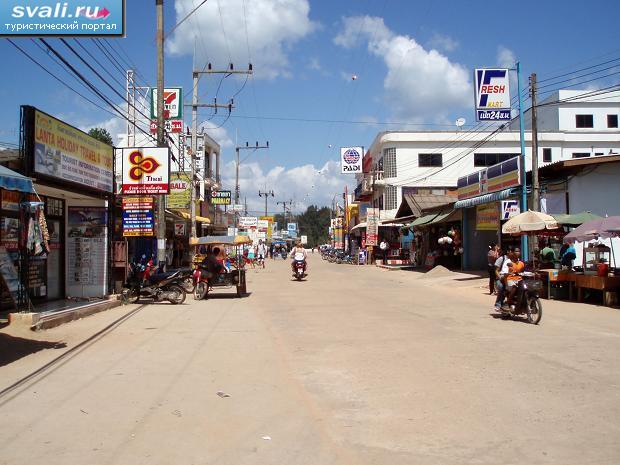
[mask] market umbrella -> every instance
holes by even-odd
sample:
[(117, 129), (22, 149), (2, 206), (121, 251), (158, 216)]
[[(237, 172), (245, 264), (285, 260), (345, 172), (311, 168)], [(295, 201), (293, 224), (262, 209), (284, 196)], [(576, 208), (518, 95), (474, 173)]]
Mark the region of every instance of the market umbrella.
[(577, 226), (587, 222), (597, 219), (603, 218), (588, 211), (583, 211), (583, 212), (572, 214), (552, 214), (552, 215), (560, 225), (573, 225)]
[(515, 216), (507, 221), (502, 227), (502, 233), (507, 234), (526, 234), (546, 230), (554, 230), (559, 228), (557, 221), (551, 216), (544, 213), (528, 210), (528, 211)]
[(584, 223), (565, 236), (565, 240), (576, 241), (587, 241), (593, 239), (597, 236), (604, 239), (611, 237), (614, 235), (613, 231), (620, 229), (620, 216), (611, 216), (613, 217), (600, 218)]

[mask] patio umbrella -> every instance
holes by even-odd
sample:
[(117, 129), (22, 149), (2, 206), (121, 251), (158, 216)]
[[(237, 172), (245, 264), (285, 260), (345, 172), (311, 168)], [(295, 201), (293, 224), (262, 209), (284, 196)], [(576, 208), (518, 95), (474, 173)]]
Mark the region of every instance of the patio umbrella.
[(611, 237), (615, 234), (613, 231), (620, 230), (620, 216), (614, 216), (610, 217), (597, 219), (584, 223), (568, 234), (566, 235), (565, 240), (578, 241), (587, 241), (596, 238), (597, 236), (604, 239)]
[(552, 214), (552, 215), (560, 225), (569, 225), (578, 226), (589, 221), (597, 219), (603, 218), (588, 211), (572, 214)]
[(508, 220), (502, 227), (502, 233), (507, 234), (526, 234), (546, 230), (552, 230), (560, 228), (557, 221), (551, 216), (544, 213), (528, 210), (528, 211), (520, 214)]

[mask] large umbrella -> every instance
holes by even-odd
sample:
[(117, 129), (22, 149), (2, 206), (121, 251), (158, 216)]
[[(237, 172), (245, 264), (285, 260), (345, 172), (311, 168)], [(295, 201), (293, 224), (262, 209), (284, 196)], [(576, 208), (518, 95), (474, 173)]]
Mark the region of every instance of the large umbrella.
[(552, 214), (552, 215), (560, 225), (578, 226), (589, 221), (603, 218), (588, 211), (572, 214)]
[(544, 213), (528, 210), (528, 211), (515, 216), (507, 221), (502, 227), (502, 233), (507, 234), (525, 234), (548, 230), (554, 230), (559, 228), (557, 221), (551, 216)]
[(601, 218), (586, 222), (581, 225), (565, 236), (565, 240), (578, 241), (586, 241), (594, 239), (598, 237), (605, 239), (613, 236), (614, 235), (613, 231), (620, 229), (620, 216), (613, 216), (611, 217)]

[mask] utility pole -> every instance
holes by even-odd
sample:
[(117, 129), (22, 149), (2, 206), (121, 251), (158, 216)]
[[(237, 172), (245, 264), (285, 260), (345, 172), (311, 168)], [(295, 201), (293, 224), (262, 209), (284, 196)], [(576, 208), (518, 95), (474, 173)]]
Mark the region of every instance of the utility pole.
[[(156, 38), (157, 46), (157, 143), (158, 147), (166, 147), (165, 134), (164, 101), (164, 10), (163, 6), (164, 0), (156, 0), (157, 32)], [(165, 234), (166, 230), (165, 215), (165, 195), (156, 196), (158, 200), (157, 245), (157, 257), (159, 266), (165, 262)]]
[(264, 192), (259, 190), (259, 197), (265, 197), (265, 216), (268, 216), (268, 198), (269, 196), (274, 197), (274, 194), (273, 190), (266, 191)]
[[(521, 160), (521, 167), (520, 171), (521, 181), (521, 211), (524, 212), (528, 211), (527, 204), (527, 184), (525, 162), (525, 137), (524, 116), (522, 96), (521, 91), (520, 66), (520, 62), (516, 62), (516, 66), (519, 109), (519, 120)], [(521, 252), (524, 263), (525, 262), (529, 261), (528, 238), (526, 234), (521, 237)]]
[(537, 77), (536, 73), (532, 73), (530, 78), (531, 92), (531, 98), (532, 102), (531, 107), (531, 118), (532, 150), (532, 211), (540, 211), (540, 194), (538, 174), (538, 139), (537, 116)]
[[(250, 146), (247, 141), (245, 146), (236, 146), (235, 150), (236, 152), (236, 165), (235, 198), (235, 204), (239, 204), (240, 192), (239, 178), (240, 160), (240, 150), (248, 150), (269, 149), (269, 143), (267, 140), (265, 146), (259, 146), (259, 142), (256, 142), (255, 146)], [(235, 227), (237, 227), (237, 215), (235, 215)], [(251, 73), (251, 66), (250, 71)], [(247, 205), (246, 208), (247, 211)]]
[(287, 205), (291, 206), (293, 202), (292, 199), (288, 201), (279, 201), (278, 200), (277, 205), (283, 205), (283, 213), (285, 224), (287, 221), (286, 215), (287, 211), (287, 208), (286, 210)]

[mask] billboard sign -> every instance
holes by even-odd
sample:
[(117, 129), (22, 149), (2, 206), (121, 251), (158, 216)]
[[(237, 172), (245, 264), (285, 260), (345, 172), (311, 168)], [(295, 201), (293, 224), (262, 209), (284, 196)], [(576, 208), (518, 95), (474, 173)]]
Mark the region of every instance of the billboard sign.
[(379, 208), (367, 208), (367, 222), (366, 241), (366, 245), (374, 246), (378, 245), (378, 235), (379, 213)]
[(153, 211), (154, 205), (154, 201), (153, 197), (124, 197), (122, 200), (122, 215), (123, 237), (150, 236), (154, 236), (154, 216)]
[(232, 198), (231, 191), (211, 191), (211, 195), (210, 198), (211, 204), (216, 205), (230, 205)]
[(257, 217), (240, 217), (239, 220), (239, 226), (243, 228), (255, 228), (257, 227), (258, 219)]
[(122, 179), (121, 194), (140, 195), (145, 194), (152, 195), (169, 193), (169, 148), (163, 148), (155, 147), (153, 148), (126, 148), (122, 149)]
[(259, 229), (263, 229), (265, 230), (269, 229), (269, 220), (258, 219), (257, 226)]
[(518, 200), (506, 200), (502, 202), (502, 215), (501, 220), (507, 220), (511, 218), (520, 214), (520, 205)]
[(351, 174), (362, 173), (363, 147), (343, 147), (340, 149), (341, 153), (341, 173), (346, 174)]
[(172, 174), (169, 185), (170, 192), (166, 199), (166, 205), (168, 208), (181, 209), (189, 209), (191, 200), (191, 177), (190, 173), (180, 172)]
[(499, 191), (521, 185), (521, 177), (520, 173), (521, 163), (521, 157), (517, 156), (501, 163), (497, 164), (478, 172), (458, 178), (457, 184), (458, 188), (458, 199), (461, 200)]
[(40, 0), (6, 1), (0, 2), (0, 36), (18, 36), (25, 37), (29, 36), (98, 37), (123, 37), (125, 33), (125, 0), (108, 0), (104, 2), (92, 0), (72, 0), (44, 2)]
[(240, 212), (244, 210), (244, 205), (242, 204), (233, 204), (232, 206), (232, 210), (236, 212)]
[(175, 222), (174, 225), (174, 235), (177, 236), (186, 236), (186, 223), (184, 222)]
[(301, 243), (302, 245), (306, 245), (308, 242), (307, 237), (306, 235), (302, 235), (301, 238)]
[(478, 205), (476, 207), (476, 230), (497, 231), (499, 228), (499, 211), (497, 203), (493, 202), (488, 204)]
[[(183, 116), (183, 95), (181, 87), (164, 88), (164, 118), (167, 120), (182, 120)], [(157, 120), (157, 88), (150, 88), (151, 102), (151, 120)], [(181, 131), (182, 129), (182, 121), (181, 123)]]
[(511, 104), (509, 70), (504, 68), (499, 69), (476, 69), (474, 73), (475, 95), (475, 104), (476, 116), (478, 121), (511, 121)]
[(107, 193), (113, 192), (113, 175), (114, 148), (65, 123), (38, 110), (34, 110), (34, 173), (65, 182), (71, 182), (80, 186)]
[[(164, 125), (164, 130), (168, 133), (183, 133), (183, 120), (165, 120)], [(157, 120), (152, 120), (150, 124), (150, 131), (153, 135), (157, 133)]]

